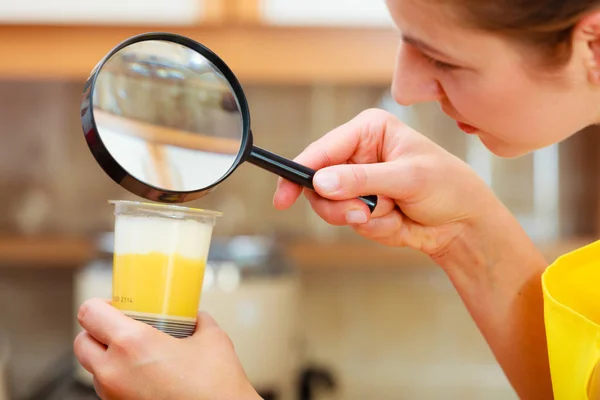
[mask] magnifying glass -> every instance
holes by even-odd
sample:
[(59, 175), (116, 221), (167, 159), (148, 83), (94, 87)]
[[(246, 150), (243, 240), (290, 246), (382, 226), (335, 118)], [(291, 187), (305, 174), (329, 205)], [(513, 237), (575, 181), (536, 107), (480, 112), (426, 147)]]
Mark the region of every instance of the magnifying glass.
[[(146, 33), (128, 39), (117, 46), (104, 57), (93, 70), (84, 87), (81, 114), (84, 136), (93, 155), (102, 168), (113, 180), (131, 193), (149, 200), (167, 203), (181, 203), (197, 199), (209, 193), (246, 161), (304, 187), (314, 190), (313, 182), (314, 170), (254, 145), (248, 105), (242, 88), (234, 74), (218, 56), (201, 44), (184, 36), (167, 33)], [(361, 200), (373, 211), (377, 204), (377, 196), (362, 196)]]

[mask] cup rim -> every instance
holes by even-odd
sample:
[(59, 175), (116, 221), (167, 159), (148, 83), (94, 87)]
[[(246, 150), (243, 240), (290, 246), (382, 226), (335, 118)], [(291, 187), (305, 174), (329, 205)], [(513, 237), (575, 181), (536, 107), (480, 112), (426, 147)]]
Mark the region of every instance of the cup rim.
[(148, 208), (153, 209), (157, 211), (175, 211), (198, 216), (205, 216), (220, 217), (224, 214), (216, 211), (182, 206), (169, 204), (156, 203), (144, 202), (128, 200), (109, 200), (108, 202), (113, 205), (127, 205), (140, 208)]

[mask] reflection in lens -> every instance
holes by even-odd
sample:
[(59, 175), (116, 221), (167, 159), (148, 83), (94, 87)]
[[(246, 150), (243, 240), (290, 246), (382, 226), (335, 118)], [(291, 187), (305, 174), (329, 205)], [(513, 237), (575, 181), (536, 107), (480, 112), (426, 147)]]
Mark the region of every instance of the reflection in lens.
[(184, 46), (166, 41), (152, 40), (134, 43), (120, 50), (107, 61), (98, 74), (93, 95), (93, 114), (99, 134), (105, 146), (115, 160), (130, 174), (139, 180), (154, 187), (171, 191), (196, 191), (212, 185), (224, 176), (233, 165), (240, 150), (243, 130), (243, 121), (238, 102), (225, 77), (207, 60), (200, 54)]

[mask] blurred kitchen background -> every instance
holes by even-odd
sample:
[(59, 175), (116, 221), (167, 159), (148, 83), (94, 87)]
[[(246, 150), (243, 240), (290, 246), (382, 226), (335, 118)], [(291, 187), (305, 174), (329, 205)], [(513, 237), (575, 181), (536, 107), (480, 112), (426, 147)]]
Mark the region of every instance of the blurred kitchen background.
[[(600, 187), (597, 175), (600, 159), (599, 128), (592, 128), (560, 144), (514, 160), (501, 160), (489, 154), (476, 140), (461, 133), (433, 104), (400, 107), (388, 96), (398, 39), (382, 0), (106, 0), (99, 2), (76, 0), (0, 0), (0, 399), (94, 399), (89, 380), (73, 362), (72, 341), (77, 332), (75, 313), (84, 298), (110, 294), (112, 211), (108, 199), (136, 199), (107, 178), (93, 159), (83, 138), (79, 120), (82, 85), (95, 64), (116, 44), (134, 34), (156, 30), (180, 33), (202, 42), (222, 57), (238, 76), (248, 96), (256, 144), (291, 158), (326, 132), (371, 107), (386, 108), (448, 150), (470, 163), (523, 223), (551, 261), (561, 253), (594, 240), (600, 229)], [(365, 241), (346, 228), (329, 226), (315, 217), (303, 199), (288, 211), (278, 212), (271, 206), (276, 177), (247, 163), (208, 197), (189, 204), (225, 213), (218, 222), (201, 308), (210, 311), (232, 336), (248, 374), (265, 399), (421, 399), (512, 399), (516, 398), (446, 276), (424, 256), (408, 249), (391, 249)]]

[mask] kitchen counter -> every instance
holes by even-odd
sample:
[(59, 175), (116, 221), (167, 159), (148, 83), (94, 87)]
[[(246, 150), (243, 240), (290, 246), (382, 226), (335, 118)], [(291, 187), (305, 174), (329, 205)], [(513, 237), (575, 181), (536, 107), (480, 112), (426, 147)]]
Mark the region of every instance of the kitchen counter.
[[(286, 251), (294, 264), (300, 269), (377, 268), (401, 268), (405, 266), (434, 266), (433, 262), (426, 256), (419, 252), (408, 248), (392, 248), (365, 241), (346, 243), (341, 242), (323, 243), (306, 240), (291, 242), (286, 245)], [(2, 237), (0, 241), (0, 267), (47, 268), (79, 268), (97, 255), (93, 241), (88, 238), (58, 237), (24, 238), (20, 237)], [(539, 247), (550, 263), (559, 256), (594, 241), (594, 238), (585, 237), (564, 240), (554, 243), (539, 244)]]

